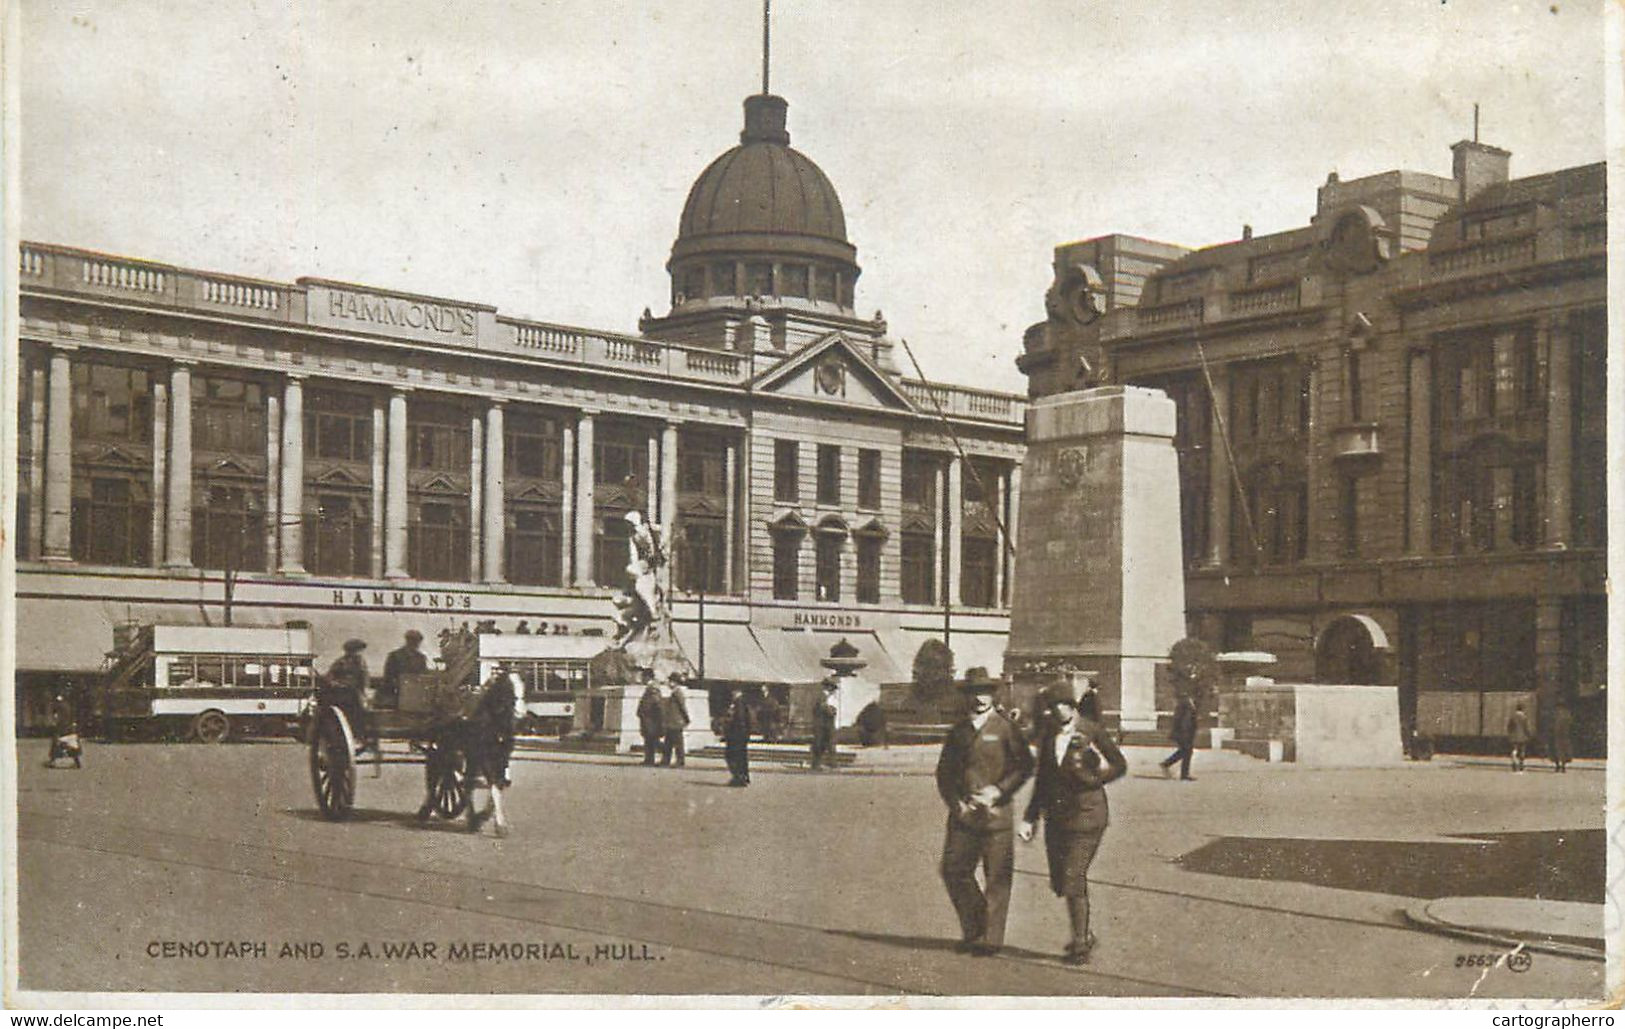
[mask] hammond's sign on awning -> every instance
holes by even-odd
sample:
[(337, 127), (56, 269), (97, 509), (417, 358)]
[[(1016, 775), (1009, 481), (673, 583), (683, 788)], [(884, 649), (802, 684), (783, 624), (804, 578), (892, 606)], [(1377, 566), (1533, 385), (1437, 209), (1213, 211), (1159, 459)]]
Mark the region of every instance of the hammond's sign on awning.
[(387, 335), (428, 342), (475, 346), (494, 323), (495, 308), (409, 294), (383, 293), (341, 283), (305, 278), (298, 281), (307, 288), (307, 317), (310, 324), (337, 329)]

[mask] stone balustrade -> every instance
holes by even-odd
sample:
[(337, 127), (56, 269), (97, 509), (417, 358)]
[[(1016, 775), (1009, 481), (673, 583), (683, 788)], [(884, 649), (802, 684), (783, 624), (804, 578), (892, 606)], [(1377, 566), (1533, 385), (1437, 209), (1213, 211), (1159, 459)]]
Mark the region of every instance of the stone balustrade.
[(1300, 287), (1297, 280), (1274, 286), (1234, 291), (1229, 296), (1229, 312), (1232, 317), (1239, 317), (1295, 309), (1300, 306)]
[[(289, 284), (193, 271), (153, 262), (131, 260), (70, 248), (24, 242), (18, 255), (21, 288), (125, 299), (143, 304), (288, 324), (317, 324), (307, 320), (307, 294), (311, 288), (330, 288), (320, 282)], [(739, 386), (754, 372), (749, 357), (738, 353), (480, 313), (478, 346), (495, 352), (661, 378)], [(929, 415), (938, 412), (930, 398), (933, 393), (942, 411), (950, 416), (1020, 425), (1024, 418), (1025, 398), (996, 392), (951, 386), (933, 386), (904, 380), (901, 388)]]
[(1477, 271), (1486, 268), (1533, 263), (1537, 258), (1536, 237), (1532, 234), (1489, 240), (1443, 251), (1429, 251), (1429, 268), (1435, 275)]
[(1020, 424), (1025, 420), (1026, 400), (1018, 396), (949, 385), (929, 384), (916, 380), (905, 380), (902, 381), (902, 390), (924, 413), (934, 415), (939, 412), (951, 416)]
[(1204, 299), (1198, 298), (1147, 308), (1137, 308), (1138, 324), (1143, 329), (1156, 329), (1192, 323), (1201, 323), (1204, 319)]

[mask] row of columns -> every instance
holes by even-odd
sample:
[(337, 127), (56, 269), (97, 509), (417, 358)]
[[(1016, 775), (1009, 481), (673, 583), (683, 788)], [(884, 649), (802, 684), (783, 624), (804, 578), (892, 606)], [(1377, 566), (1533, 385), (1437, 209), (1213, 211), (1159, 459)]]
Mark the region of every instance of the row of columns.
[[(41, 556), (45, 561), (71, 562), (72, 468), (72, 345), (52, 347), (47, 367), (32, 374), (30, 418), (35, 422), (30, 459), (32, 522), (41, 534)], [(153, 521), (151, 542), (155, 563), (170, 569), (192, 568), (192, 381), (194, 362), (177, 360), (171, 363), (167, 380), (154, 382), (152, 400)], [(276, 573), (286, 576), (304, 575), (304, 376), (286, 375), (281, 393), (267, 395), (266, 507), (276, 515), (266, 525), (266, 554)], [(408, 388), (396, 388), (374, 404), (371, 506), (374, 578), (408, 579)], [(493, 400), (471, 421), (471, 579), (490, 583), (505, 582), (505, 401)], [(563, 429), (563, 473), (561, 565), (567, 584), (592, 586), (596, 511), (593, 467), (595, 410), (583, 409)], [(659, 486), (648, 491), (647, 516), (671, 528), (677, 521), (679, 424), (667, 421), (649, 444), (648, 482)], [(735, 482), (738, 468), (738, 442), (730, 439), (726, 449), (726, 583), (735, 584), (739, 535)]]

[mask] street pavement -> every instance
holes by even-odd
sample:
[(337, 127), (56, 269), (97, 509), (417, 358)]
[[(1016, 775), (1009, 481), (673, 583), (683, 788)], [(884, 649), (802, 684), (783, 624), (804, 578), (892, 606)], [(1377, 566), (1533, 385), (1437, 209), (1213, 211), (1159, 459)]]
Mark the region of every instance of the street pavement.
[(423, 772), (399, 753), (379, 771), (362, 766), (356, 818), (331, 824), (315, 813), (304, 749), (293, 743), (92, 745), (83, 771), (42, 769), (44, 740), (19, 743), (20, 984), (23, 990), (372, 993), (858, 994), (1259, 997), (1596, 998), (1604, 992), (1601, 961), (1529, 952), (1431, 933), (1404, 915), (1419, 902), (1464, 894), (1601, 904), (1604, 777), (1599, 766), (1564, 776), (1445, 761), (1377, 770), (1282, 768), (1221, 754), (1198, 754), (1195, 782), (1164, 781), (1150, 751), (1130, 750), (1131, 775), (1110, 788), (1113, 820), (1091, 874), (1098, 951), (1086, 969), (1054, 960), (1066, 933), (1064, 905), (1048, 891), (1041, 845), (1019, 845), (1006, 952), (990, 959), (954, 954), (955, 922), (936, 872), (945, 817), (929, 774), (930, 754), (894, 754), (853, 770), (823, 774), (759, 765), (751, 789), (727, 789), (721, 763), (699, 759), (680, 769), (647, 769), (626, 758), (522, 754), (508, 798), (514, 831), (506, 840), (443, 823), (416, 824)]

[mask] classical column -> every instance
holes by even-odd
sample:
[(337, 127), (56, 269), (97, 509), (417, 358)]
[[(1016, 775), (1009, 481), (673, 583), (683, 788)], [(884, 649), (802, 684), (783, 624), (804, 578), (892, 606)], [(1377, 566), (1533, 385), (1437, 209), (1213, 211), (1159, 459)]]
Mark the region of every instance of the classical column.
[(933, 522), (934, 538), (933, 563), (934, 567), (934, 595), (938, 604), (942, 604), (948, 596), (947, 589), (948, 574), (947, 570), (948, 554), (947, 529), (947, 471), (945, 465), (939, 464), (935, 471), (934, 512)]
[(468, 524), (469, 528), (468, 547), (468, 573), (466, 581), (475, 582), (482, 581), (482, 561), (484, 462), (484, 421), (479, 413), (470, 413), (470, 486)]
[(505, 553), (505, 439), (504, 406), (502, 401), (492, 401), (486, 411), (486, 440), (484, 489), (485, 497), (484, 520), (484, 581), (491, 583), (506, 582)]
[(1431, 354), (1425, 350), (1413, 350), (1408, 355), (1409, 405), (1409, 426), (1406, 475), (1408, 500), (1406, 553), (1413, 556), (1428, 554), (1432, 548), (1432, 433)]
[(391, 392), (388, 403), (387, 448), (387, 465), (385, 477), (385, 578), (403, 579), (408, 577), (407, 562), (408, 529), (407, 524), (407, 442), (408, 424), (406, 391), (397, 388)]
[(1574, 434), (1571, 371), (1572, 339), (1565, 320), (1554, 319), (1545, 325), (1548, 346), (1546, 403), (1547, 415), (1545, 470), (1545, 543), (1550, 546), (1567, 547), (1572, 539), (1573, 441)]
[(560, 445), (561, 463), (561, 505), (559, 530), (560, 552), (560, 585), (569, 585), (576, 582), (573, 566), (575, 515), (575, 471), (576, 463), (574, 426), (561, 422), (561, 441)]
[(594, 416), (592, 412), (583, 411), (578, 414), (576, 433), (575, 496), (575, 585), (588, 586), (593, 584), (593, 566), (595, 511), (594, 468)]
[(283, 432), (281, 398), (273, 392), (266, 392), (266, 479), (265, 524), (263, 530), (263, 542), (266, 571), (279, 569), (280, 526), (283, 520), (281, 500), (281, 441)]
[(993, 574), (993, 587), (991, 605), (997, 607), (1003, 604), (1004, 590), (1006, 541), (1005, 532), (1007, 482), (1004, 472), (996, 474), (991, 485), (993, 490), (992, 509), (995, 515), (995, 550), (992, 570)]
[(191, 363), (178, 361), (172, 364), (170, 390), (171, 397), (170, 410), (171, 420), (167, 502), (167, 542), (164, 565), (173, 568), (192, 568), (192, 426)]
[[(1006, 531), (1010, 540), (1019, 542), (1018, 525), (1022, 467), (1020, 463), (1014, 463), (1010, 469), (1008, 479), (1008, 488)], [(1013, 593), (1013, 585), (1015, 562), (1013, 556), (1007, 558), (1007, 570), (1005, 580), (1004, 603), (1008, 606)]]
[(369, 493), (370, 556), (372, 578), (379, 579), (385, 577), (385, 506), (386, 484), (387, 420), (386, 400), (380, 395), (372, 397), (372, 432), (369, 450), (371, 455), (371, 487)]
[(650, 521), (659, 521), (660, 504), (659, 497), (659, 438), (653, 434), (646, 439), (647, 468), (645, 479), (646, 486), (643, 516)]
[(304, 453), (303, 428), (303, 376), (288, 375), (285, 380), (282, 409), (281, 454), (281, 484), (279, 502), (279, 514), (281, 559), (277, 567), (280, 575), (304, 575), (303, 527)]
[(956, 455), (949, 460), (947, 474), (948, 510), (948, 521), (945, 527), (948, 543), (948, 566), (945, 587), (945, 596), (949, 604), (957, 606), (963, 602), (961, 595), (963, 536), (962, 532), (963, 512), (963, 460)]
[(44, 516), (43, 559), (50, 561), (71, 561), (72, 453), (71, 364), (69, 349), (57, 347), (51, 350), (49, 369), (46, 442), (44, 480)]
[[(41, 539), (44, 523), (45, 499), (44, 495), (45, 469), (45, 451), (47, 435), (46, 410), (47, 375), (45, 368), (35, 363), (29, 369), (30, 432), (28, 538), (25, 542), (25, 555), (32, 559), (40, 557), (42, 549)], [(151, 553), (158, 553), (155, 545)]]
[(1209, 459), (1209, 518), (1208, 561), (1212, 566), (1223, 567), (1230, 562), (1230, 524), (1233, 490), (1228, 448), (1226, 444), (1230, 377), (1228, 366), (1222, 365), (1212, 369)]
[(153, 382), (152, 434), (152, 498), (151, 539), (150, 554), (154, 563), (161, 562), (164, 552), (165, 528), (167, 520), (167, 481), (169, 410), (168, 383)]
[(675, 531), (677, 514), (679, 428), (676, 422), (667, 422), (661, 433), (659, 461), (660, 473), (660, 496), (657, 521), (664, 526), (669, 534)]
[(732, 437), (724, 442), (724, 472), (725, 494), (724, 525), (724, 572), (723, 581), (728, 592), (732, 593), (738, 590), (737, 571), (740, 565), (736, 557), (739, 548), (736, 494), (736, 481), (738, 462), (738, 444)]

